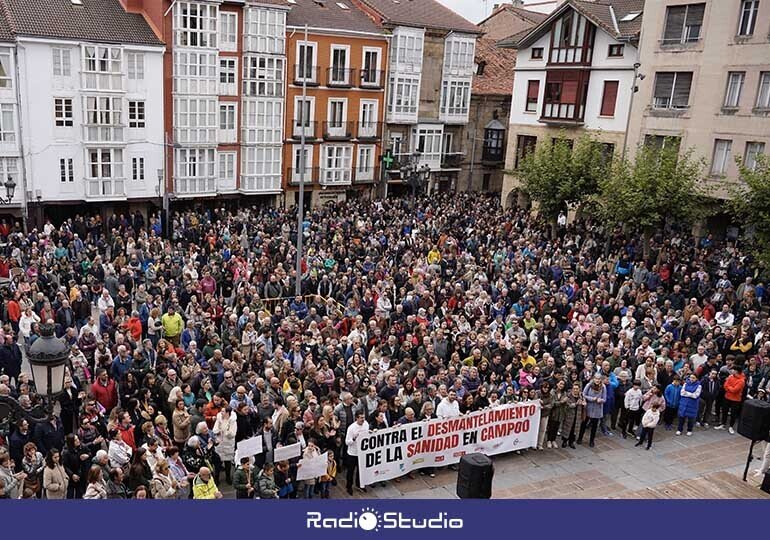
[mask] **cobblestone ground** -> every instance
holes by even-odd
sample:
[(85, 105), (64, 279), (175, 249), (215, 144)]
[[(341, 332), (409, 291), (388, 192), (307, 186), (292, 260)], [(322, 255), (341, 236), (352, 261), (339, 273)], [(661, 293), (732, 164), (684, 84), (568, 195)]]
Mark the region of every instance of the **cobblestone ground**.
[[(758, 488), (759, 482), (752, 477), (752, 470), (759, 466), (759, 461), (752, 461), (748, 484), (741, 481), (750, 442), (738, 434), (730, 435), (725, 431), (697, 428), (692, 437), (675, 436), (673, 431), (666, 432), (662, 426), (655, 430), (656, 441), (650, 451), (634, 447), (635, 439), (624, 440), (618, 436), (597, 436), (595, 447), (578, 446), (576, 450), (564, 449), (529, 450), (520, 455), (510, 454), (494, 457), (495, 472), (492, 497), (501, 499), (528, 498), (770, 498)], [(354, 498), (428, 498), (432, 499), (455, 498), (457, 472), (447, 469), (437, 471), (435, 479), (415, 473), (415, 478), (389, 482), (383, 487), (369, 488), (367, 493), (355, 492)], [(344, 490), (344, 475), (332, 493), (332, 498), (350, 498)], [(761, 456), (764, 443), (755, 445), (755, 454)]]

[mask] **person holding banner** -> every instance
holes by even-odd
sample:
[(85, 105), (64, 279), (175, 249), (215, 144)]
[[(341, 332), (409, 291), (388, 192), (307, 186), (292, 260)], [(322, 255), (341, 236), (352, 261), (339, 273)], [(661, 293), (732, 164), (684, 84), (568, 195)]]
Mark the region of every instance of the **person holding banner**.
[(240, 457), (240, 463), (237, 467), (233, 475), (233, 488), (235, 489), (236, 499), (248, 499), (253, 498), (258, 485), (259, 477), (256, 470), (251, 467), (250, 458), (249, 456)]
[(346, 475), (346, 490), (349, 495), (353, 494), (353, 480), (355, 477), (356, 486), (361, 492), (366, 492), (366, 487), (361, 487), (358, 468), (358, 458), (357, 441), (360, 436), (369, 432), (369, 425), (366, 421), (362, 409), (355, 412), (355, 422), (347, 428), (345, 440), (347, 448), (347, 456), (345, 464), (347, 470)]

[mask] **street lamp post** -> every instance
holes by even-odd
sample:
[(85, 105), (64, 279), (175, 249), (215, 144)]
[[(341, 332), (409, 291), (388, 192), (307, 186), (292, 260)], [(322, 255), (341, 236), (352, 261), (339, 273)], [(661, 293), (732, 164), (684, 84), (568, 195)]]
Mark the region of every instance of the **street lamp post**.
[(15, 190), (17, 185), (12, 176), (8, 175), (5, 183), (4, 184), (6, 191), (7, 198), (0, 197), (0, 205), (7, 205), (11, 204), (14, 196)]
[[(43, 398), (43, 412), (36, 408), (29, 410), (24, 409), (15, 398), (8, 395), (0, 395), (0, 425), (5, 427), (9, 424), (24, 418), (31, 423), (40, 423), (48, 420), (53, 407), (52, 401), (65, 390), (65, 377), (69, 361), (69, 346), (55, 336), (53, 323), (40, 324), (40, 336), (31, 346), (26, 349), (26, 355), (31, 367), (33, 381), (38, 392)], [(73, 428), (77, 428), (77, 410), (74, 411)]]
[(422, 190), (429, 179), (430, 173), (430, 167), (426, 164), (419, 166), (420, 152), (414, 152), (400, 168), (401, 180), (411, 188), (412, 207), (416, 205), (416, 199), (418, 191)]

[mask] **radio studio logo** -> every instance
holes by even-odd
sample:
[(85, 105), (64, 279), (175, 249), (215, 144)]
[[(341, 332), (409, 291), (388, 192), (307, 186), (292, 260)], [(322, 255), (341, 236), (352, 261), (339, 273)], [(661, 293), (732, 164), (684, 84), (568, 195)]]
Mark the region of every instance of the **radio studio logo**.
[(311, 529), (358, 529), (364, 531), (373, 531), (377, 532), (383, 529), (463, 529), (464, 523), (461, 518), (450, 517), (446, 512), (440, 512), (434, 515), (425, 517), (416, 517), (400, 512), (387, 512), (381, 513), (372, 507), (365, 507), (360, 512), (354, 511), (342, 516), (331, 516), (316, 512), (307, 512), (306, 519), (306, 528)]

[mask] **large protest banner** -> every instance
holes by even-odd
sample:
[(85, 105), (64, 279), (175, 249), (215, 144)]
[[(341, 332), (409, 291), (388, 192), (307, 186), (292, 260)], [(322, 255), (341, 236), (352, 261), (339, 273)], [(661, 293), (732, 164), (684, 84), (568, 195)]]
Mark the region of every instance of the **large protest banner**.
[(509, 404), (476, 412), (455, 418), (448, 418), (412, 423), (371, 432), (358, 437), (357, 444), (361, 485), (366, 485), (399, 477), (413, 470), (428, 467), (444, 466), (458, 463), (464, 454), (478, 452), (488, 455), (499, 454), (536, 446), (540, 415), (540, 402)]

